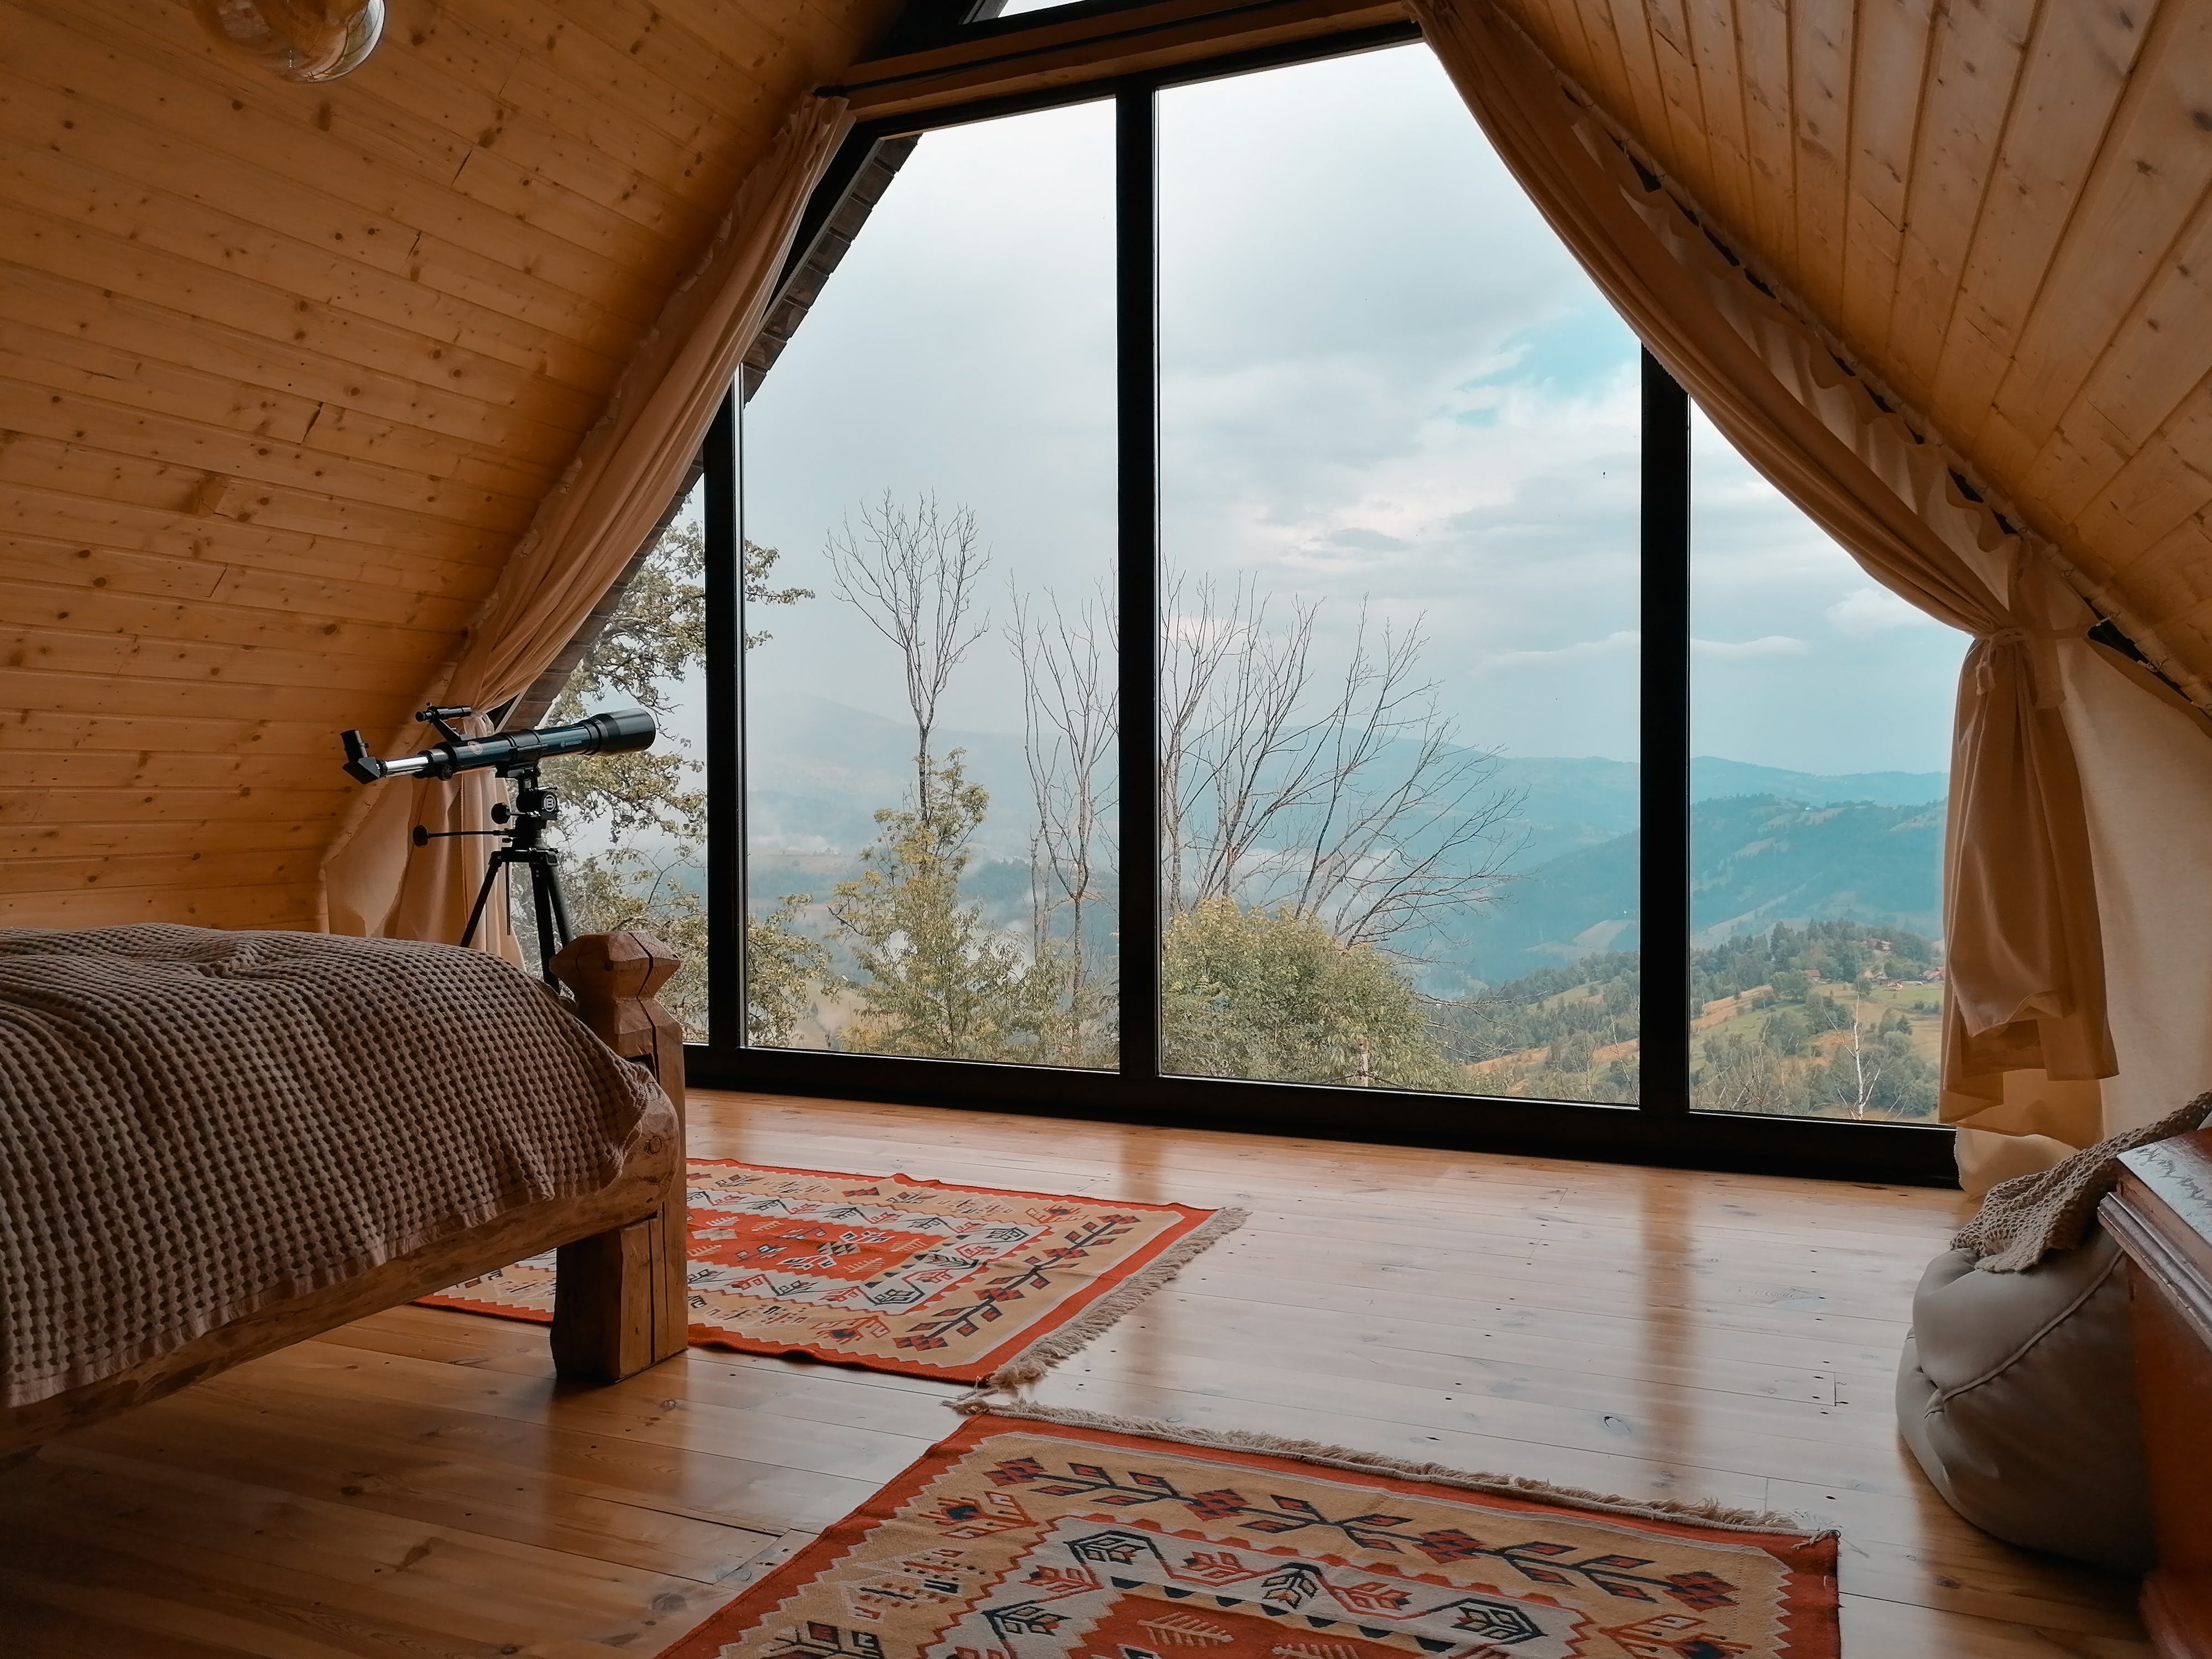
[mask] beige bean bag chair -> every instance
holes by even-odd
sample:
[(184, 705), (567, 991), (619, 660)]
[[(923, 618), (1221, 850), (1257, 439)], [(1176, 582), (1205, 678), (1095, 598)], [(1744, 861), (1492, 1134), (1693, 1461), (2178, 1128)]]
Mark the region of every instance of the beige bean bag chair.
[(2115, 1244), (2102, 1234), (2027, 1273), (1982, 1273), (1971, 1252), (1955, 1249), (1933, 1261), (1914, 1297), (1913, 1332), (1905, 1344), (1896, 1390), (1900, 1431), (1930, 1480), (1954, 1510), (1981, 1528), (2013, 1544), (2131, 1572), (2147, 1570), (2153, 1553), (2133, 1384), (2125, 1260)]
[(2118, 1179), (2118, 1153), (2198, 1127), (2212, 1107), (2209, 1095), (2165, 1120), (2078, 1153), (2051, 1170), (2008, 1180), (1991, 1189), (1980, 1212), (1929, 1267), (1915, 1295), (1912, 1332), (1905, 1344), (1896, 1391), (1900, 1431), (1937, 1490), (1962, 1516), (1996, 1536), (2024, 1547), (2130, 1572), (2146, 1571), (2154, 1553), (2135, 1395), (2126, 1261), (2116, 1245), (2095, 1228), (2095, 1206)]

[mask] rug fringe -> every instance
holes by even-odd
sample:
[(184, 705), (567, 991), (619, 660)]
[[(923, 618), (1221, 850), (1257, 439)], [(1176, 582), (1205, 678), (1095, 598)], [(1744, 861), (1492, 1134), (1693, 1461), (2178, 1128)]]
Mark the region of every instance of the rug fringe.
[(1044, 1407), (1028, 1402), (994, 1403), (981, 1390), (947, 1403), (965, 1415), (986, 1414), (1030, 1419), (1231, 1450), (1255, 1452), (1360, 1474), (1376, 1474), (1498, 1495), (1535, 1499), (1590, 1511), (1663, 1522), (1684, 1522), (1724, 1530), (1784, 1534), (1818, 1541), (1839, 1536), (1835, 1528), (1809, 1528), (1802, 1517), (1778, 1512), (1732, 1508), (1711, 1501), (1638, 1500), (1540, 1481), (1532, 1478), (1464, 1471), (1431, 1462), (1415, 1462), (1316, 1442), (1238, 1430), (1215, 1430), (1075, 1408)]
[(1189, 1262), (1250, 1218), (1249, 1210), (1224, 1207), (1142, 1270), (1122, 1281), (1115, 1289), (1087, 1308), (1079, 1317), (1040, 1337), (996, 1370), (957, 1404), (965, 1410), (967, 1402), (1037, 1381), (1054, 1365), (1086, 1346), (1153, 1293), (1176, 1277)]

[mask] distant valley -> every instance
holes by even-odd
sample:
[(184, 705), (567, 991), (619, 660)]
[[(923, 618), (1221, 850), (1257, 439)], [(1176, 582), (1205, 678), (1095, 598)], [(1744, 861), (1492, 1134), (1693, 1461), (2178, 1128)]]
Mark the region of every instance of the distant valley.
[[(1805, 774), (1711, 757), (1692, 762), (1692, 921), (1700, 945), (1777, 922), (1841, 918), (1937, 934), (1946, 776), (1941, 773)], [(1596, 758), (1509, 757), (1499, 760), (1489, 789), (1516, 792), (1526, 841), (1497, 900), (1402, 945), (1423, 962), (1425, 988), (1447, 996), (1599, 951), (1632, 949), (1638, 942), (1638, 766)], [(911, 792), (911, 731), (904, 725), (817, 697), (754, 698), (748, 764), (755, 901), (797, 889), (823, 896), (875, 833), (874, 811), (899, 803)], [(967, 749), (969, 775), (990, 793), (994, 809), (979, 835), (970, 890), (1008, 925), (1024, 922), (1030, 791), (1018, 736), (951, 731), (943, 735), (940, 752)]]

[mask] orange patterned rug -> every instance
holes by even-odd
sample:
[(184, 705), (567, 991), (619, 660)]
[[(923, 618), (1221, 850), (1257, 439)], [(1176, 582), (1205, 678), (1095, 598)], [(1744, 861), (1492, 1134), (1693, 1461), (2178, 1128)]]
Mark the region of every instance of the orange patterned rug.
[[(1243, 1212), (949, 1185), (903, 1176), (877, 1177), (762, 1166), (730, 1160), (691, 1159), (689, 1181), (691, 1342), (757, 1352), (799, 1354), (883, 1370), (973, 1382), (1028, 1381), (1091, 1339), (1246, 1218)], [(549, 1252), (422, 1299), (427, 1304), (547, 1323), (554, 1316), (555, 1254)]]
[(1495, 1479), (1410, 1468), (1352, 1454), (1218, 1434), (1172, 1439), (993, 1413), (975, 1417), (848, 1517), (665, 1652), (662, 1659), (1163, 1659), (1185, 1650), (1235, 1659), (1831, 1659), (1839, 1653), (1835, 1536), (1790, 1531), (1784, 1518), (1672, 1512)]

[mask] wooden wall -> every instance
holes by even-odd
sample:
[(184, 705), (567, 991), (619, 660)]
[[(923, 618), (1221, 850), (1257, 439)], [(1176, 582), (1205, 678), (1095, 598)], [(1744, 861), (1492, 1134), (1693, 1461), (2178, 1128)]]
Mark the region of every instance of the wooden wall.
[[(325, 88), (293, 87), (219, 57), (180, 0), (0, 0), (0, 923), (173, 919), (233, 926), (315, 924), (320, 857), (355, 794), (336, 764), (338, 727), (392, 732), (456, 652), (463, 627), (640, 335), (799, 90), (840, 77), (893, 10), (892, 0), (392, 0), (386, 43), (356, 75)], [(1746, 251), (2142, 622), (2185, 678), (2212, 681), (2212, 0), (1501, 0)], [(1296, 27), (1360, 4), (1310, 0)], [(1205, 10), (1184, 0), (1123, 19)]]
[(361, 70), (325, 88), (294, 87), (218, 55), (180, 0), (0, 0), (0, 925), (177, 920), (220, 926), (315, 926), (320, 859), (356, 789), (338, 770), (337, 730), (391, 733), (458, 649), (463, 628), (666, 293), (695, 261), (735, 187), (799, 91), (835, 78), (890, 14), (888, 0), (391, 0), (385, 42)]
[(2201, 683), (2212, 678), (2212, 0), (1503, 0), (1556, 61), (1672, 173), (1769, 276), (1782, 282), (2086, 573), (2111, 588)]

